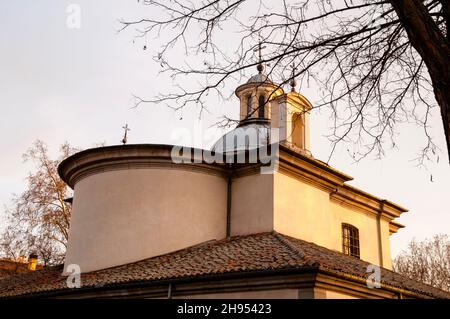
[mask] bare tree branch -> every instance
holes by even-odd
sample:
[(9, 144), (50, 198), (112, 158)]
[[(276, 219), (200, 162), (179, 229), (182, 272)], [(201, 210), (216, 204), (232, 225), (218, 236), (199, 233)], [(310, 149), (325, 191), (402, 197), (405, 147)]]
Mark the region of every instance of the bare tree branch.
[[(159, 18), (147, 18), (134, 21), (122, 21), (122, 31), (138, 26), (137, 36), (152, 35), (168, 39), (155, 54), (155, 59), (161, 66), (161, 72), (170, 74), (176, 85), (174, 91), (146, 99), (135, 95), (135, 107), (145, 103), (166, 103), (176, 111), (192, 104), (198, 106), (201, 112), (206, 108), (208, 96), (212, 94), (225, 99), (233, 93), (225, 88), (230, 81), (241, 80), (247, 71), (258, 64), (253, 52), (261, 39), (266, 48), (262, 63), (271, 66), (267, 73), (282, 86), (296, 76), (301, 85), (313, 81), (324, 90), (315, 107), (326, 107), (331, 110), (332, 133), (328, 136), (332, 143), (331, 158), (338, 143), (345, 142), (355, 147), (351, 152), (355, 162), (373, 153), (382, 157), (386, 147), (395, 147), (395, 135), (398, 123), (414, 121), (426, 136), (426, 143), (417, 158), (420, 163), (435, 156), (437, 149), (428, 130), (430, 113), (437, 103), (440, 109), (447, 141), (450, 151), (450, 45), (448, 32), (450, 5), (446, 0), (334, 1), (284, 1), (278, 5), (261, 0), (256, 5), (244, 0), (204, 0), (200, 2), (145, 0), (143, 4), (154, 8)], [(235, 44), (219, 40), (226, 28), (238, 31), (240, 41)], [(172, 64), (170, 52), (182, 48), (187, 58)], [(222, 126), (232, 125), (237, 120), (224, 118), (218, 124)], [(291, 73), (289, 67), (294, 62), (297, 72)], [(189, 85), (178, 84), (188, 78)]]

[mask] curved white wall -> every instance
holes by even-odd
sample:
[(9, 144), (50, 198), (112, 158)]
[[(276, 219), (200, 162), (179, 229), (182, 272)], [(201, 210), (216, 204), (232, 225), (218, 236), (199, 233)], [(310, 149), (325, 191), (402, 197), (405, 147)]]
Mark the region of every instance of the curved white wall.
[(171, 252), (213, 239), (223, 239), (226, 235), (227, 180), (220, 176), (201, 171), (193, 171), (186, 167), (181, 166), (177, 168), (126, 168), (96, 173), (83, 178), (75, 184), (72, 217), (65, 265), (78, 264), (82, 273), (124, 264)]

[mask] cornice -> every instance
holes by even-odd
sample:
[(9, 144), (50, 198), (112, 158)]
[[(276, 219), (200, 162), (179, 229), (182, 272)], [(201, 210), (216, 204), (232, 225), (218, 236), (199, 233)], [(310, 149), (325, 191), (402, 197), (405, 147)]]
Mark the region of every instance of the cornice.
[(235, 93), (236, 96), (239, 97), (242, 91), (250, 90), (252, 89), (259, 88), (268, 90), (272, 90), (272, 96), (276, 97), (282, 94), (284, 94), (284, 90), (279, 86), (270, 82), (252, 83), (254, 82), (250, 83), (246, 83), (241, 85), (236, 88)]
[(69, 157), (62, 161), (58, 167), (58, 172), (63, 181), (73, 188), (78, 181), (90, 175), (108, 171), (131, 169), (141, 169), (160, 168), (193, 171), (222, 176), (226, 176), (226, 164), (221, 164), (215, 163), (209, 164), (204, 161), (202, 150), (193, 148), (186, 148), (191, 150), (190, 154), (182, 154), (179, 158), (184, 160), (180, 163), (173, 162), (172, 153), (173, 145), (149, 144), (136, 144), (134, 145), (122, 145), (103, 147), (84, 150)]
[(405, 227), (405, 226), (395, 221), (392, 221), (392, 219), (389, 223), (389, 231), (390, 235), (391, 235), (398, 232), (398, 230)]
[(302, 172), (305, 174), (334, 186), (343, 185), (345, 182), (354, 179), (350, 176), (345, 174), (318, 160), (311, 156), (304, 154), (302, 154), (292, 149), (285, 145), (280, 144), (279, 161), (281, 165), (287, 169), (290, 168), (294, 172)]
[(306, 111), (308, 112), (312, 109), (312, 105), (310, 101), (307, 98), (300, 94), (296, 92), (289, 92), (274, 98), (280, 103), (285, 103), (300, 106), (306, 106)]
[[(389, 298), (387, 294), (391, 293), (399, 298), (400, 295), (403, 298), (411, 298), (432, 299), (433, 297), (427, 294), (401, 288), (381, 282), (381, 288), (371, 289), (367, 287), (367, 279), (341, 272), (328, 270), (320, 267), (318, 272), (317, 281), (320, 284), (324, 284), (324, 286), (332, 290), (336, 290), (336, 288), (346, 288), (366, 295), (366, 297), (373, 297), (377, 295), (381, 298)], [(343, 281), (335, 280), (339, 278), (344, 280)]]

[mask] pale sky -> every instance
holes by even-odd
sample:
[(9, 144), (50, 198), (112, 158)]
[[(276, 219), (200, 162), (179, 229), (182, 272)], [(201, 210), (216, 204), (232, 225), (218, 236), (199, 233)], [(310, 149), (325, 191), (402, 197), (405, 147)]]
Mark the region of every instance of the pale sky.
[[(120, 18), (144, 17), (148, 10), (136, 1), (110, 0), (79, 0), (75, 1), (33, 0), (0, 1), (0, 146), (2, 153), (0, 160), (0, 207), (8, 204), (13, 193), (20, 193), (25, 187), (24, 180), (31, 166), (23, 162), (21, 156), (36, 139), (43, 139), (48, 145), (53, 155), (57, 154), (58, 146), (66, 141), (81, 148), (93, 147), (100, 142), (109, 145), (119, 144), (123, 133), (122, 127), (126, 122), (130, 126), (129, 143), (185, 144), (209, 148), (224, 131), (210, 126), (223, 115), (238, 117), (238, 98), (227, 101), (213, 101), (200, 121), (194, 109), (187, 109), (180, 113), (175, 113), (163, 105), (143, 105), (133, 110), (132, 94), (150, 98), (160, 92), (168, 92), (175, 86), (168, 76), (158, 74), (159, 66), (151, 59), (160, 40), (151, 38), (133, 40), (133, 32), (117, 34)], [(398, 221), (407, 227), (391, 237), (393, 256), (403, 249), (412, 238), (423, 239), (438, 233), (450, 233), (450, 210), (446, 202), (450, 196), (450, 172), (440, 116), (436, 107), (431, 122), (431, 131), (441, 151), (439, 163), (428, 162), (426, 168), (418, 168), (413, 161), (423, 141), (422, 133), (413, 125), (403, 125), (399, 128), (397, 144), (398, 149), (388, 152), (381, 161), (370, 157), (355, 165), (346, 151), (346, 145), (340, 146), (329, 164), (355, 178), (350, 184), (382, 198), (388, 199), (409, 209)], [(326, 161), (331, 148), (326, 136), (331, 125), (325, 110), (311, 114), (311, 151), (316, 158)], [(69, 29), (66, 24), (68, 4), (78, 4), (81, 9), (81, 29)], [(301, 87), (300, 92), (312, 101), (318, 100), (317, 87)], [(184, 60), (183, 53), (171, 57)], [(149, 49), (143, 51), (144, 43)]]

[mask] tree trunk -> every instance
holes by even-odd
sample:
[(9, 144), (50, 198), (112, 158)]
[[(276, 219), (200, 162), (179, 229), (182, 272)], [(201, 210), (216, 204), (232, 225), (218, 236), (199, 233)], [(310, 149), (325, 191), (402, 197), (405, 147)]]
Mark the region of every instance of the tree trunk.
[[(447, 152), (450, 160), (450, 60), (450, 47), (449, 38), (444, 35), (432, 18), (421, 0), (390, 0), (392, 5), (403, 26), (407, 33), (411, 44), (420, 55), (427, 66), (434, 90), (435, 98), (440, 108), (447, 146)], [(449, 17), (445, 16), (446, 22), (449, 23)], [(446, 1), (443, 1), (443, 5), (446, 6)]]

